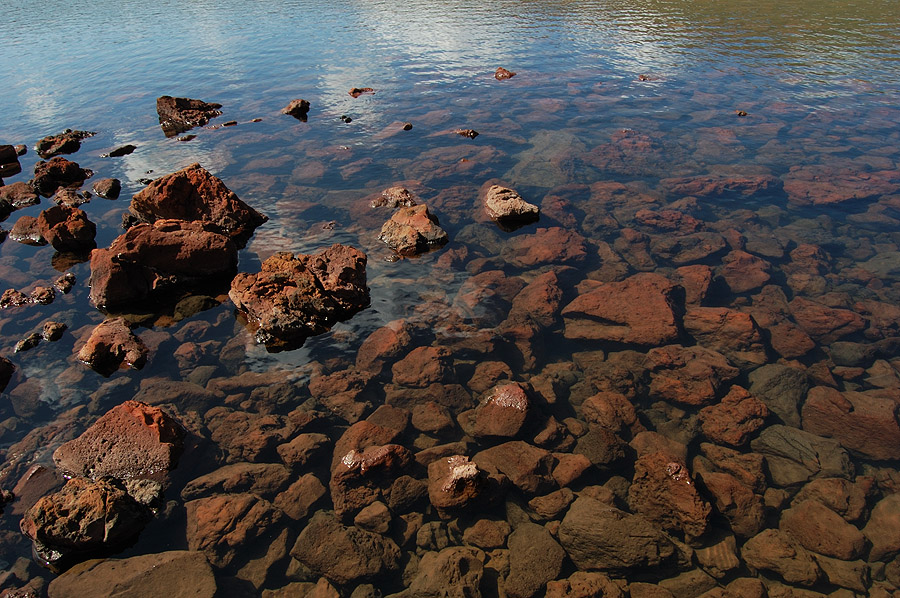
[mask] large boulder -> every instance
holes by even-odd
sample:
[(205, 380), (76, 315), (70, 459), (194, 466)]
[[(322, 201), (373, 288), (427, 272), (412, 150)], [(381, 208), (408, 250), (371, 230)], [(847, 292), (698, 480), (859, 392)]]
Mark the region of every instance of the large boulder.
[(40, 161), (35, 165), (33, 183), (35, 190), (44, 197), (51, 197), (59, 187), (79, 186), (94, 173), (89, 170), (80, 168), (78, 164), (58, 156), (46, 161)]
[(53, 459), (58, 469), (67, 475), (83, 476), (95, 479), (106, 476), (122, 479), (137, 478), (154, 478), (162, 476), (175, 467), (183, 447), (185, 431), (179, 423), (159, 408), (138, 401), (128, 400), (112, 409), (102, 416), (79, 437), (63, 444), (54, 452)]
[(366, 284), (366, 255), (357, 249), (339, 244), (335, 245), (315, 255), (293, 254), (285, 252), (276, 253), (263, 262), (259, 273), (240, 273), (233, 279), (229, 295), (235, 305), (244, 315), (258, 342), (264, 343), (270, 351), (299, 347), (307, 337), (325, 332), (336, 322), (348, 318), (369, 305), (369, 293)]
[(765, 457), (771, 479), (775, 485), (785, 487), (806, 482), (814, 478), (825, 477), (837, 477), (852, 479), (854, 467), (846, 450), (835, 440), (829, 439), (794, 428), (780, 425), (772, 425), (764, 429), (757, 438), (751, 441), (751, 447), (754, 452), (762, 453)]
[(252, 234), (255, 228), (265, 222), (267, 218), (245, 203), (220, 180), (198, 164), (194, 163), (183, 169), (152, 181), (145, 189), (134, 195), (129, 210), (135, 221), (151, 223), (163, 219), (210, 222), (239, 244), (243, 244)]
[(41, 212), (37, 219), (37, 224), (41, 237), (53, 246), (59, 252), (88, 252), (96, 246), (95, 241), (96, 227), (94, 223), (90, 221), (84, 211), (75, 207), (57, 205)]
[(900, 424), (898, 420), (898, 403), (889, 398), (884, 398), (867, 393), (850, 391), (843, 393), (833, 388), (821, 386), (810, 389), (802, 410), (803, 430), (838, 440), (843, 447), (868, 459), (881, 460), (900, 460)]
[(601, 340), (648, 346), (655, 346), (670, 343), (678, 338), (684, 298), (683, 289), (663, 276), (655, 273), (640, 273), (620, 282), (600, 284), (581, 294), (561, 311), (565, 322), (565, 336), (570, 339)]
[(156, 105), (160, 124), (166, 137), (173, 137), (194, 127), (206, 125), (209, 120), (222, 114), (220, 110), (222, 104), (208, 103), (200, 100), (178, 97), (162, 96), (157, 99)]
[(143, 224), (132, 227), (112, 242), (108, 248), (95, 250), (91, 256), (90, 297), (95, 306), (102, 309), (113, 309), (149, 299), (163, 296), (168, 291), (231, 276), (237, 266), (237, 248), (230, 238), (220, 233), (214, 226), (207, 223), (178, 220), (160, 220), (150, 224)]

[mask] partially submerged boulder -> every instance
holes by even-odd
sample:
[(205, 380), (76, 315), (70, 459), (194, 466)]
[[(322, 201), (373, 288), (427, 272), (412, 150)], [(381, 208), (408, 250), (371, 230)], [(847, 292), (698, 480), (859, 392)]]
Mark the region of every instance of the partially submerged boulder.
[(156, 102), (160, 125), (166, 137), (173, 137), (192, 128), (205, 125), (209, 120), (222, 114), (220, 110), (222, 104), (210, 103), (199, 100), (179, 97), (161, 96)]
[(261, 214), (238, 198), (221, 180), (210, 173), (197, 162), (183, 169), (155, 180), (133, 197), (129, 210), (134, 221), (151, 223), (163, 219), (175, 219), (189, 221), (201, 221), (213, 224), (241, 246), (250, 237), (254, 229), (266, 221), (267, 217)]
[(431, 214), (425, 204), (421, 204), (410, 207), (399, 208), (382, 228), (379, 239), (400, 255), (410, 256), (426, 252), (434, 248), (442, 246), (448, 242), (448, 235), (439, 225), (437, 217)]
[(88, 252), (96, 246), (95, 241), (96, 225), (88, 219), (87, 214), (79, 208), (62, 205), (57, 205), (41, 212), (37, 219), (37, 224), (41, 237), (52, 245), (59, 252)]
[(310, 108), (310, 103), (304, 99), (296, 99), (291, 101), (288, 105), (283, 108), (281, 112), (284, 114), (292, 116), (302, 121), (305, 121), (308, 112)]
[(348, 318), (369, 305), (369, 293), (366, 284), (366, 256), (361, 250), (338, 244), (314, 255), (295, 254), (280, 252), (264, 260), (259, 273), (240, 273), (233, 279), (229, 295), (235, 305), (244, 315), (258, 342), (265, 344), (268, 350), (273, 351), (299, 347), (307, 337), (325, 332), (336, 322)]
[(539, 207), (524, 200), (515, 190), (497, 185), (493, 185), (484, 193), (483, 202), (488, 216), (503, 228), (513, 228), (520, 225), (538, 221), (540, 212)]
[(97, 372), (105, 376), (109, 376), (124, 365), (133, 369), (141, 369), (146, 362), (149, 351), (145, 344), (135, 335), (124, 318), (112, 318), (104, 321), (95, 328), (85, 344), (78, 353), (78, 358)]
[(33, 188), (41, 195), (45, 197), (51, 197), (59, 187), (79, 186), (94, 173), (90, 170), (80, 168), (78, 164), (58, 156), (46, 161), (40, 161), (34, 166)]
[(94, 136), (96, 132), (75, 130), (68, 129), (61, 133), (45, 137), (38, 142), (35, 148), (41, 158), (46, 159), (61, 154), (69, 154), (77, 152), (80, 148), (81, 140)]
[(181, 220), (160, 220), (150, 224), (141, 224), (131, 228), (112, 242), (109, 248), (95, 250), (91, 256), (91, 300), (99, 309), (113, 309), (163, 295), (167, 291), (231, 276), (237, 268), (237, 248), (230, 238), (220, 233), (214, 225), (202, 222), (188, 222)]

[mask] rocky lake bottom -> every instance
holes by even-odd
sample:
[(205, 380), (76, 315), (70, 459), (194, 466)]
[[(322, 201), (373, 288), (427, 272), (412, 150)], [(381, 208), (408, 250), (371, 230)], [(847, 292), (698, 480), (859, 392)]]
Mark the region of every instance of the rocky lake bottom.
[[(245, 72), (172, 83), (162, 68), (108, 96), (120, 113), (82, 102), (84, 91), (61, 84), (53, 116), (0, 107), (0, 597), (127, 595), (401, 598), (684, 598), (900, 596), (900, 137), (895, 28), (867, 1), (862, 26), (843, 13), (812, 12), (800, 58), (781, 48), (763, 53), (748, 31), (742, 51), (727, 34), (702, 51), (693, 36), (733, 30), (691, 3), (636, 15), (609, 1), (566, 8), (550, 3), (522, 16), (539, 35), (500, 52), (494, 13), (417, 7), (435, 46), (420, 56), (385, 22), (369, 59), (385, 67), (333, 66), (339, 77), (308, 79), (315, 60), (277, 74), (261, 60), (266, 28), (239, 28), (236, 4), (223, 8)], [(775, 14), (734, 1), (732, 19), (761, 28), (776, 47), (784, 32)], [(342, 40), (345, 16), (358, 9), (337, 6), (320, 25)], [(844, 53), (822, 43), (839, 35), (859, 42)], [(466, 39), (481, 52), (474, 56), (438, 34)], [(655, 17), (668, 26), (643, 37)]]

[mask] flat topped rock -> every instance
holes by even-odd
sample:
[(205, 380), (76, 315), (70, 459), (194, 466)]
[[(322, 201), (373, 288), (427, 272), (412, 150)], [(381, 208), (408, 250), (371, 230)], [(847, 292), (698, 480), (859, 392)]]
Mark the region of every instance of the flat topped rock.
[(400, 255), (410, 256), (426, 252), (434, 248), (442, 246), (448, 242), (448, 235), (439, 225), (437, 217), (430, 213), (425, 203), (409, 207), (399, 208), (382, 228), (379, 239)]
[(538, 221), (540, 209), (536, 205), (526, 202), (515, 190), (497, 185), (493, 185), (486, 192), (483, 199), (485, 210), (490, 218), (500, 225), (522, 224)]
[(199, 100), (180, 97), (160, 96), (156, 102), (160, 125), (167, 137), (172, 137), (198, 126), (202, 126), (208, 123), (210, 119), (215, 118), (223, 113), (219, 110), (222, 104), (214, 103), (209, 103)]
[(80, 148), (81, 140), (94, 136), (97, 133), (89, 131), (67, 130), (59, 134), (45, 137), (38, 142), (35, 148), (41, 158), (46, 159), (61, 154), (69, 154), (77, 152)]
[(366, 256), (361, 250), (337, 244), (315, 255), (295, 254), (280, 252), (264, 260), (259, 273), (240, 273), (233, 279), (229, 296), (246, 319), (248, 327), (252, 329), (258, 342), (265, 344), (268, 350), (277, 351), (301, 346), (307, 337), (325, 332), (336, 322), (348, 318), (369, 305), (369, 293), (366, 284)]

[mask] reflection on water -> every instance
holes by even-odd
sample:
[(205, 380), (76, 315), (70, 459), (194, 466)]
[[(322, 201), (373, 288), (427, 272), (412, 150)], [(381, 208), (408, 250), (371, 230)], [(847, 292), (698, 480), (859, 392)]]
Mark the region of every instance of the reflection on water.
[[(78, 362), (77, 350), (104, 316), (88, 302), (90, 263), (7, 239), (0, 246), (0, 291), (30, 292), (71, 271), (79, 284), (49, 304), (0, 308), (0, 353), (17, 367), (0, 400), (0, 489), (11, 490), (35, 462), (53, 470), (52, 452), (127, 398), (164, 405), (194, 438), (165, 491), (166, 505), (120, 558), (178, 549), (204, 550), (224, 595), (301, 595), (333, 585), (339, 593), (431, 595), (539, 596), (750, 596), (768, 596), (893, 595), (900, 591), (896, 557), (900, 379), (900, 167), (900, 16), (890, 0), (846, 2), (653, 1), (529, 2), (119, 2), (80, 6), (53, 0), (36, 7), (13, 0), (0, 23), (1, 144), (28, 144), (68, 128), (99, 131), (70, 157), (99, 177), (121, 178), (123, 199), (84, 204), (103, 248), (119, 235), (128, 199), (150, 180), (198, 161), (268, 218), (241, 253), (239, 270), (253, 272), (275, 251), (313, 253), (339, 242), (365, 251), (371, 306), (293, 351), (270, 353), (243, 327), (224, 291), (195, 310), (126, 314), (151, 352), (147, 367), (102, 377)], [(369, 207), (371, 196), (396, 183), (416, 191), (451, 237), (448, 246), (416, 258), (395, 261), (377, 236), (390, 212)], [(28, 503), (55, 489), (50, 475), (28, 485), (0, 518), (0, 588), (44, 587), (55, 575), (33, 564), (19, 522)], [(162, 94), (222, 103), (224, 113), (186, 142), (164, 137), (153, 106)], [(484, 215), (481, 196), (495, 182), (513, 187), (542, 210), (540, 222), (510, 232), (499, 229)], [(316, 560), (348, 532), (327, 515), (333, 510), (382, 548), (364, 558), (377, 569)], [(64, 338), (16, 354), (14, 346), (50, 319), (68, 324)], [(307, 123), (279, 113), (295, 97), (312, 103)], [(527, 406), (509, 388), (494, 402), (480, 403), (508, 379), (523, 384)], [(30, 149), (8, 183), (27, 180), (39, 158)], [(356, 479), (338, 473), (345, 456), (376, 472)], [(49, 207), (44, 203), (11, 213), (4, 229)], [(236, 512), (253, 502), (230, 528), (203, 511)], [(455, 454), (470, 456), (447, 470), (427, 466)], [(138, 149), (122, 159), (99, 156), (126, 143)], [(376, 467), (361, 454), (370, 445), (385, 448)], [(483, 485), (465, 486), (464, 473), (481, 470)], [(492, 77), (498, 65), (519, 73), (505, 82)], [(373, 87), (375, 94), (352, 98), (351, 87)], [(474, 140), (453, 133), (459, 128), (479, 131)]]

